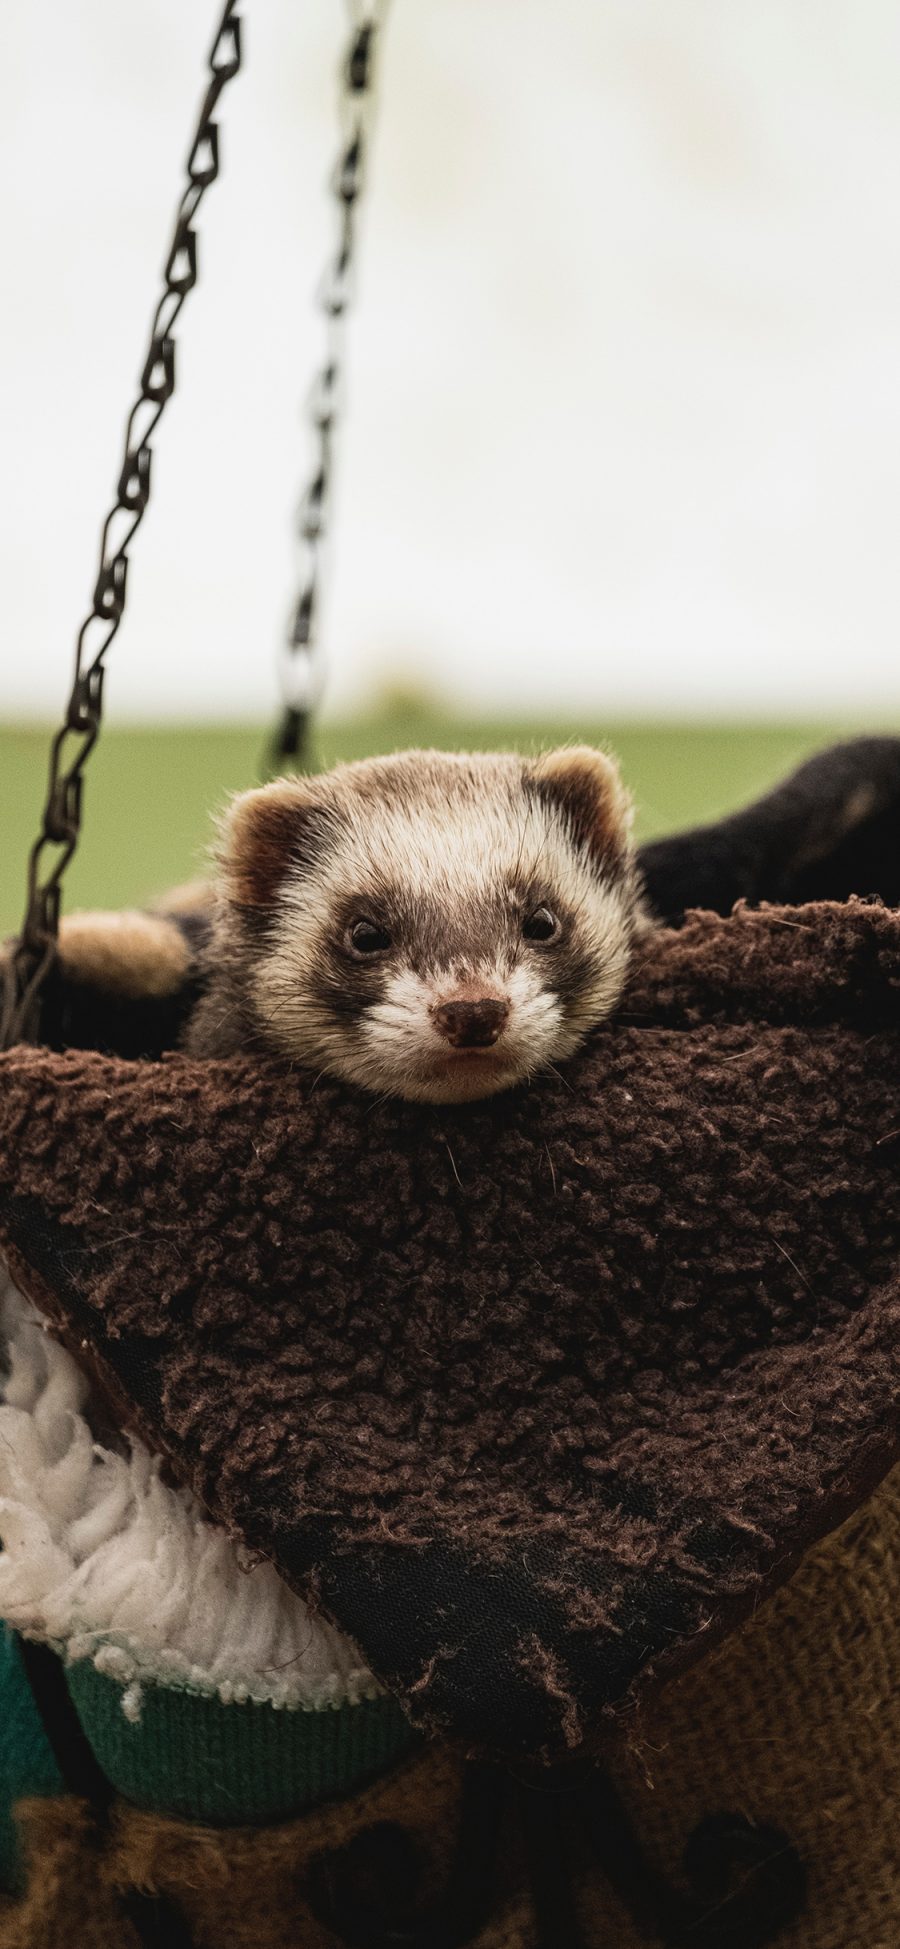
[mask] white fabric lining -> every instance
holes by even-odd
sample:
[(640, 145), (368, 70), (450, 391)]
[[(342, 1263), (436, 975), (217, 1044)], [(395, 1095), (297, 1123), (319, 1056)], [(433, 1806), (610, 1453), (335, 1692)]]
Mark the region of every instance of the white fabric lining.
[(235, 1544), (205, 1516), (192, 1494), (162, 1481), (159, 1462), (136, 1438), (123, 1439), (121, 1453), (95, 1442), (87, 1417), (89, 1385), (70, 1355), (52, 1336), (0, 1267), (0, 1333), (7, 1369), (0, 1382), (0, 1615), (19, 1632), (52, 1644), (70, 1661), (86, 1657), (125, 1686), (122, 1705), (129, 1717), (139, 1716), (141, 1680), (157, 1680), (233, 1701), (252, 1699), (285, 1708), (319, 1710), (379, 1696), (381, 1689), (348, 1639), (310, 1611), (266, 1562), (245, 1569)]

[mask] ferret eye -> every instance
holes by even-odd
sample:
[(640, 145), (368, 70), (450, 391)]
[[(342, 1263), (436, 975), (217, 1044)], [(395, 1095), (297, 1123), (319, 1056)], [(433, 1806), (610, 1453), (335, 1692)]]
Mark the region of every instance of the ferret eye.
[(366, 918), (360, 918), (349, 927), (346, 938), (348, 945), (354, 954), (360, 957), (365, 957), (384, 952), (390, 948), (392, 944), (390, 935), (376, 923)]
[(556, 937), (559, 931), (559, 922), (549, 907), (541, 906), (528, 915), (523, 921), (522, 932), (525, 939), (541, 943), (548, 942)]

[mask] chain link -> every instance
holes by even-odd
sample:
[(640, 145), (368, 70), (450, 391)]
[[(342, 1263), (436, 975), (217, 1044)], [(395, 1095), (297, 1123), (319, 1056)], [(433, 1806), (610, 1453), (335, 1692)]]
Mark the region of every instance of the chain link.
[(175, 386), (175, 342), (172, 334), (182, 306), (197, 277), (197, 246), (193, 222), (206, 191), (219, 173), (218, 129), (213, 116), (223, 90), (241, 66), (241, 25), (236, 0), (227, 0), (210, 52), (208, 81), (186, 164), (187, 182), (179, 204), (164, 272), (164, 289), (154, 316), (136, 400), (128, 419), (115, 501), (102, 530), (99, 566), (90, 609), (77, 638), (75, 674), (64, 720), (51, 745), (48, 788), (40, 830), (29, 855), (26, 911), (21, 933), (5, 965), (0, 1025), (0, 1049), (38, 1036), (40, 995), (56, 956), (62, 876), (76, 848), (81, 827), (84, 767), (100, 731), (105, 657), (121, 623), (126, 599), (128, 550), (149, 502), (151, 479), (151, 438)]
[(299, 593), (293, 605), (280, 661), (283, 712), (270, 753), (270, 771), (303, 764), (310, 718), (317, 696), (316, 644), (320, 597), (323, 545), (326, 538), (333, 472), (335, 430), (339, 411), (346, 316), (352, 296), (357, 208), (363, 189), (374, 105), (373, 81), (378, 33), (386, 11), (387, 0), (350, 4), (351, 32), (342, 66), (340, 148), (330, 184), (337, 209), (337, 238), (317, 296), (326, 324), (325, 355), (311, 391), (307, 409), (314, 454), (311, 474), (299, 505), (296, 528), (300, 554)]
[[(75, 675), (63, 722), (51, 745), (48, 786), (40, 829), (29, 856), (26, 911), (21, 933), (6, 962), (0, 1014), (0, 1049), (38, 1037), (41, 993), (56, 957), (62, 878), (77, 845), (81, 827), (84, 767), (100, 731), (106, 654), (118, 632), (125, 607), (129, 548), (149, 502), (153, 433), (175, 387), (175, 325), (187, 295), (197, 280), (197, 245), (193, 222), (206, 190), (219, 174), (218, 127), (212, 115), (224, 87), (241, 66), (241, 23), (236, 0), (226, 1), (209, 57), (210, 76), (186, 163), (187, 183), (178, 208), (136, 400), (128, 420), (114, 506), (104, 524), (92, 604), (77, 638)], [(342, 68), (340, 149), (331, 184), (338, 212), (338, 237), (318, 295), (326, 323), (325, 353), (307, 407), (315, 448), (315, 463), (298, 511), (297, 528), (303, 571), (281, 660), (283, 715), (272, 753), (277, 768), (301, 762), (315, 691), (315, 649), (323, 544), (326, 533), (347, 312), (352, 295), (357, 205), (362, 192), (372, 116), (375, 44), (388, 0), (350, 0), (351, 33)]]

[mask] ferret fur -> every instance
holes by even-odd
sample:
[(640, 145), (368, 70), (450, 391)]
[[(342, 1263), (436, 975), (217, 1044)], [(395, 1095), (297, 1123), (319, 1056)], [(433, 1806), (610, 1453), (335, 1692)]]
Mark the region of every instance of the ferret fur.
[[(501, 1091), (574, 1052), (587, 1033), (611, 1013), (621, 995), (635, 933), (647, 925), (630, 834), (630, 804), (612, 759), (587, 748), (568, 748), (531, 760), (508, 754), (454, 754), (417, 750), (340, 766), (324, 776), (278, 781), (234, 800), (222, 824), (217, 890), (204, 993), (187, 1034), (188, 1050), (203, 1055), (266, 1051), (377, 1092), (436, 1102), (459, 1102)], [(487, 1002), (506, 1020), (490, 1047), (452, 1047), (438, 1025), (453, 1009)], [(354, 953), (350, 930), (364, 919), (389, 935), (390, 948), (364, 957)], [(522, 925), (538, 909), (549, 909), (559, 928), (552, 940), (527, 940)]]

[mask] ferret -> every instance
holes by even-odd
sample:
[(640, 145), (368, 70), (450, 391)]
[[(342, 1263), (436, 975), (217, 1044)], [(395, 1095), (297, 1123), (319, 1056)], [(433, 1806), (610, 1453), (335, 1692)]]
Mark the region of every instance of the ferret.
[(188, 1051), (203, 1057), (260, 1051), (375, 1092), (437, 1103), (462, 1103), (507, 1089), (574, 1053), (588, 1032), (611, 1014), (621, 996), (636, 936), (652, 926), (632, 845), (630, 802), (612, 758), (590, 748), (564, 748), (535, 758), (414, 751), (339, 766), (325, 775), (283, 780), (236, 797), (221, 821), (215, 874), (210, 880), (172, 893), (150, 911), (77, 913), (61, 921), (59, 956), (69, 1029), (78, 1045), (102, 1032), (107, 1017), (147, 1048), (143, 1003), (156, 1003)]
[(648, 925), (631, 836), (631, 805), (612, 758), (590, 748), (565, 748), (537, 757), (414, 751), (342, 765), (323, 775), (282, 780), (237, 797), (222, 822), (204, 992), (187, 1031), (185, 1047), (201, 1057), (258, 1050), (382, 1094), (435, 1103), (462, 1103), (503, 1091), (573, 1053), (587, 1034), (613, 1012), (627, 976), (634, 937)]

